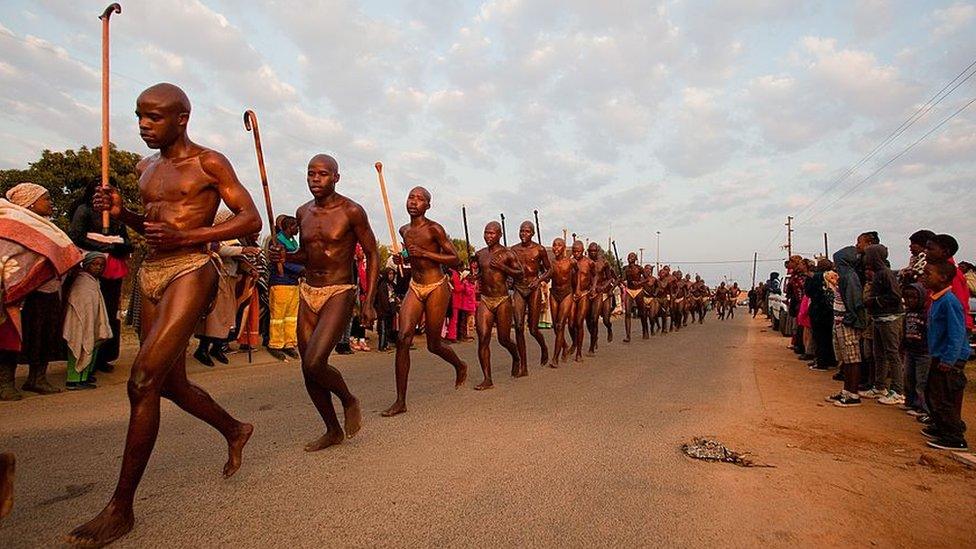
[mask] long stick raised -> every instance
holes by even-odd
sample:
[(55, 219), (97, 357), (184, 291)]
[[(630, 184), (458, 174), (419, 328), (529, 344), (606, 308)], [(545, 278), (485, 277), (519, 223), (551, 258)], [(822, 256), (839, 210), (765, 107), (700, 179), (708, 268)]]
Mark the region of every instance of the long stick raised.
[(391, 241), (392, 252), (398, 256), (401, 252), (393, 220), (392, 212), (386, 188), (385, 178), (383, 172), (383, 166), (382, 162), (376, 162), (374, 166), (378, 174), (378, 178), (381, 194), (383, 200)]
[[(109, 102), (109, 79), (110, 75), (109, 60), (109, 23), (112, 13), (121, 14), (121, 6), (117, 3), (111, 3), (99, 17), (102, 23), (102, 126), (101, 169), (101, 187), (106, 190), (109, 185), (109, 144), (110, 140), (109, 127), (110, 123)], [(106, 236), (109, 232), (110, 219), (108, 209), (102, 211), (102, 231)]]
[[(263, 154), (257, 117), (253, 110), (247, 109), (243, 115), (243, 119), (245, 130), (253, 133), (256, 153), (259, 170), (265, 201), (270, 233), (273, 240), (276, 236), (276, 231), (272, 203)], [(278, 273), (283, 275), (283, 266), (280, 262), (277, 266)]]
[(470, 242), (467, 220), (466, 212), (466, 208), (463, 204), (462, 209), (462, 217), (464, 229), (466, 248), (465, 253), (467, 261), (470, 266), (471, 260), (471, 254), (472, 248)]

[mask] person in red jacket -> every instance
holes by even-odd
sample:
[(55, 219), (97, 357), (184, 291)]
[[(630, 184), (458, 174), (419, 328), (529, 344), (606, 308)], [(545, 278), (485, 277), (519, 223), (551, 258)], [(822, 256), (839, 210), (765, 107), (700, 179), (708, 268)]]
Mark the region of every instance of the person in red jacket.
[[(931, 238), (926, 246), (926, 257), (928, 262), (947, 262), (956, 266), (953, 256), (958, 252), (959, 246), (955, 238), (947, 234), (938, 234)], [(969, 302), (970, 295), (965, 276), (961, 269), (956, 267), (955, 275), (951, 282), (951, 291), (962, 305), (967, 333), (972, 334), (974, 327), (973, 319), (970, 313)]]

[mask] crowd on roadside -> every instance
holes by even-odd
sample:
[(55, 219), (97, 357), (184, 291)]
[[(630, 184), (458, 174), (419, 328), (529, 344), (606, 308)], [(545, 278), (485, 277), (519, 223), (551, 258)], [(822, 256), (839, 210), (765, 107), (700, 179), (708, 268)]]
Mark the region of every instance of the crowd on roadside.
[[(51, 362), (67, 361), (64, 387), (68, 390), (96, 389), (98, 374), (112, 372), (119, 357), (123, 320), (139, 334), (142, 305), (138, 284), (129, 282), (139, 279), (140, 251), (121, 222), (113, 220), (106, 232), (91, 203), (96, 186), (91, 184), (67, 211), (70, 226), (64, 231), (51, 222), (54, 211), (46, 188), (32, 183), (23, 183), (8, 190), (0, 204), (0, 246), (5, 279), (17, 288), (4, 287), (3, 306), (0, 316), (0, 400), (20, 400), (21, 390), (42, 394), (61, 393), (60, 384), (49, 381), (47, 370)], [(276, 220), (274, 234), (259, 242), (260, 234), (233, 241), (211, 243), (210, 250), (220, 264), (220, 281), (213, 307), (197, 328), (192, 359), (208, 367), (229, 363), (228, 353), (263, 351), (281, 361), (298, 358), (299, 281), (303, 276), (303, 267), (294, 263), (272, 264), (267, 259), (272, 238), (289, 252), (298, 249), (299, 223), (295, 217), (280, 214)], [(363, 326), (355, 313), (335, 351), (340, 354), (371, 351), (371, 338), (378, 352), (393, 352), (397, 339), (399, 306), (409, 288), (409, 265), (396, 266), (389, 259), (381, 272), (373, 305), (378, 315), (373, 326)], [(472, 341), (473, 319), (478, 297), (476, 276), (468, 270), (449, 270), (453, 295), (442, 332), (447, 342)], [(359, 249), (355, 255), (358, 291), (357, 308), (368, 294), (365, 254)], [(46, 256), (64, 258), (65, 269), (49, 273), (50, 265), (38, 251), (39, 243), (60, 247)], [(17, 365), (28, 365), (27, 380), (18, 388), (15, 384)], [(214, 222), (224, 222), (233, 214), (221, 209)], [(124, 301), (123, 286), (132, 288)], [(42, 284), (30, 283), (44, 275)]]
[[(815, 259), (794, 256), (787, 259), (785, 278), (776, 272), (749, 292), (752, 316), (762, 312), (777, 323), (783, 334), (791, 337), (791, 349), (815, 371), (836, 371), (832, 379), (843, 383), (843, 389), (825, 399), (841, 408), (858, 407), (866, 400), (901, 409), (924, 426), (921, 431), (929, 446), (941, 449), (962, 450), (968, 449), (961, 412), (966, 379), (964, 368), (972, 357), (973, 318), (970, 298), (976, 295), (976, 271), (972, 263), (956, 260), (959, 244), (953, 236), (922, 229), (908, 237), (909, 259), (906, 266), (893, 270), (888, 259), (888, 250), (875, 231), (860, 234), (854, 245), (838, 249), (831, 258), (822, 257)], [(779, 294), (787, 302), (787, 313), (780, 318), (770, 310), (770, 295)]]

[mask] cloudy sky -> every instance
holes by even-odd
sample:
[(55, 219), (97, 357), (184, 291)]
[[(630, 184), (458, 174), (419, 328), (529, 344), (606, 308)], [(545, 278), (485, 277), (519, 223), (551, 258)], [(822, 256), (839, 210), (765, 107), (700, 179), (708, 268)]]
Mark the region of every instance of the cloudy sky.
[[(976, 79), (968, 80), (850, 174), (852, 168), (968, 65), (976, 54), (976, 7), (973, 3), (864, 0), (829, 3), (777, 0), (672, 1), (500, 0), (472, 1), (343, 1), (143, 0), (123, 2), (123, 13), (112, 18), (112, 140), (123, 148), (146, 154), (132, 112), (136, 95), (148, 85), (165, 80), (183, 86), (194, 104), (190, 130), (195, 141), (225, 152), (252, 193), (260, 190), (251, 136), (242, 128), (241, 113), (248, 107), (258, 112), (276, 209), (290, 212), (307, 199), (303, 170), (312, 154), (325, 151), (338, 157), (343, 175), (339, 190), (365, 205), (381, 242), (388, 239), (373, 163), (383, 160), (398, 224), (408, 220), (402, 204), (408, 188), (422, 183), (435, 195), (431, 214), (454, 236), (463, 237), (460, 208), (467, 204), (472, 240), (480, 244), (482, 224), (505, 213), (512, 242), (519, 222), (539, 209), (542, 235), (548, 241), (565, 229), (604, 244), (612, 234), (622, 255), (643, 246), (645, 263), (655, 261), (655, 232), (660, 230), (660, 258), (719, 281), (725, 275), (748, 283), (753, 252), (760, 253), (760, 272), (767, 272), (783, 254), (785, 216), (796, 215), (795, 250), (808, 255), (822, 250), (823, 233), (828, 231), (832, 250), (866, 229), (879, 230), (897, 265), (905, 262), (908, 233), (923, 227), (960, 236), (963, 259), (976, 257), (974, 158), (976, 151), (976, 105), (960, 113), (875, 175), (875, 171), (976, 97)], [(99, 144), (100, 25), (97, 16), (108, 3), (83, 0), (6, 0), (0, 10), (0, 168), (23, 167), (45, 150)]]

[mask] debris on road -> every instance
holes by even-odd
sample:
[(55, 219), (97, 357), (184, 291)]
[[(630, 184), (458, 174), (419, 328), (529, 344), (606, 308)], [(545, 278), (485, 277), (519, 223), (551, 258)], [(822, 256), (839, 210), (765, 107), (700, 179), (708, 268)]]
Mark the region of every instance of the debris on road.
[(731, 463), (743, 467), (775, 467), (774, 465), (766, 464), (757, 462), (747, 457), (747, 454), (733, 451), (718, 441), (702, 437), (695, 437), (692, 442), (683, 444), (682, 451), (687, 455), (692, 458), (706, 461)]

